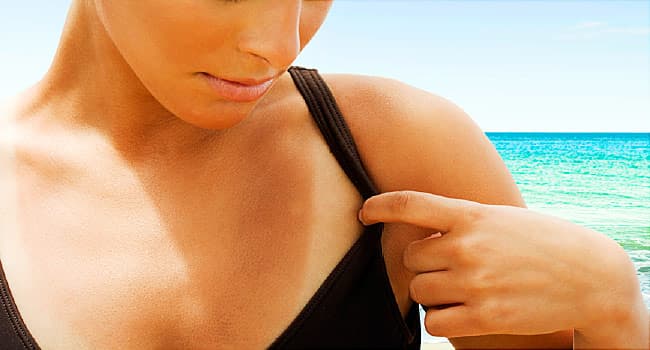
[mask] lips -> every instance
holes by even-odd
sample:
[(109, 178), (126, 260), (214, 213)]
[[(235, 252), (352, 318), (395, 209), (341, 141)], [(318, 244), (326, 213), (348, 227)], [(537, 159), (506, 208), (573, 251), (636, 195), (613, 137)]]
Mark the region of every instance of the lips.
[(200, 74), (206, 81), (211, 88), (220, 96), (226, 99), (236, 102), (251, 102), (259, 99), (268, 91), (275, 79), (271, 78), (265, 80), (243, 79), (236, 81), (227, 80), (213, 76), (208, 73), (202, 72)]

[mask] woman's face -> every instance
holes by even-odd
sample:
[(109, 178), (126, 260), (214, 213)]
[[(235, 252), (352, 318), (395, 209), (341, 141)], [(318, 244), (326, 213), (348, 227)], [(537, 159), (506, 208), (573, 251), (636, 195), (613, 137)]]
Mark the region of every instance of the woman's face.
[(306, 0), (95, 0), (98, 15), (108, 34), (121, 54), (150, 93), (167, 109), (183, 120), (203, 128), (222, 129), (235, 125), (247, 116), (269, 87), (291, 64), (320, 27), (331, 5), (331, 1)]

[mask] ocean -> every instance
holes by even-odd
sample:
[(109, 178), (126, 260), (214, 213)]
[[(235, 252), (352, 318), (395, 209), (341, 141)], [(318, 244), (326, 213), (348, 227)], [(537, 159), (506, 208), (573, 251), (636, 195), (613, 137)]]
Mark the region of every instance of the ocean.
[[(650, 306), (650, 133), (486, 133), (510, 170), (529, 208), (536, 211), (557, 216), (606, 234), (622, 246), (634, 262), (646, 305)], [(441, 340), (423, 334), (423, 342), (436, 342)]]

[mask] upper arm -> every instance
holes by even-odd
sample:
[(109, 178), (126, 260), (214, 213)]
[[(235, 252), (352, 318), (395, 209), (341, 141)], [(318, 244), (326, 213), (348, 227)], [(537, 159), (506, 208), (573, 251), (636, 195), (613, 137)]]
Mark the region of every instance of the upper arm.
[[(486, 204), (508, 205), (525, 207), (525, 203), (509, 171), (493, 145), (477, 124), (458, 106), (446, 99), (393, 80), (377, 78), (358, 78), (342, 76), (334, 86), (339, 92), (336, 96), (359, 148), (365, 165), (380, 191), (412, 190), (432, 193), (448, 197), (465, 199)], [(538, 347), (570, 346), (572, 341), (571, 331), (551, 335), (529, 336), (486, 336), (450, 339), (455, 347), (491, 346), (500, 348), (511, 347)], [(400, 259), (403, 249), (410, 241), (423, 238), (431, 233), (426, 230), (397, 224), (387, 224), (383, 232), (403, 240), (394, 245), (396, 252), (385, 252), (386, 258)], [(409, 281), (414, 276), (404, 269), (395, 274)]]
[(355, 139), (365, 165), (381, 192), (408, 189), (428, 192), (450, 197), (467, 199), (487, 204), (498, 204), (526, 206), (512, 177), (498, 153), (483, 131), (464, 111), (449, 100), (393, 80), (367, 77), (355, 81), (348, 77), (348, 81), (334, 86), (352, 93), (337, 94), (341, 107)]

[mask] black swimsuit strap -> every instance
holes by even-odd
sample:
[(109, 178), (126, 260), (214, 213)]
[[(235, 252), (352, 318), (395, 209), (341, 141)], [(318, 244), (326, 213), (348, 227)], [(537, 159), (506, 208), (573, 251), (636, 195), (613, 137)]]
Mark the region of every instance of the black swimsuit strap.
[(309, 69), (295, 66), (288, 69), (297, 88), (305, 100), (310, 112), (324, 137), (330, 149), (342, 168), (365, 200), (378, 193), (366, 171), (348, 127), (329, 88), (316, 69)]
[[(4, 270), (0, 260), (0, 349), (13, 349), (36, 350), (40, 350), (40, 348), (26, 326), (18, 310), (14, 299), (8, 284)], [(3, 321), (5, 317), (9, 322)]]

